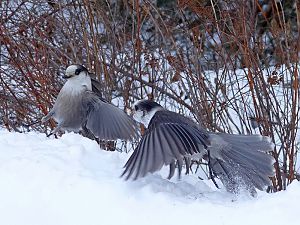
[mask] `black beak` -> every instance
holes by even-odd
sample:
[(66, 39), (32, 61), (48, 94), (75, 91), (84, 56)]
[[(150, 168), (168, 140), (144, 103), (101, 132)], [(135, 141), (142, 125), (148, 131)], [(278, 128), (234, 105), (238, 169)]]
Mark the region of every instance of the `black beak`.
[(70, 74), (68, 77), (65, 73), (65, 68), (59, 68), (57, 72), (57, 74), (58, 76), (64, 78), (62, 79), (67, 79), (71, 77)]
[(64, 79), (68, 79), (72, 76), (63, 75), (62, 78)]

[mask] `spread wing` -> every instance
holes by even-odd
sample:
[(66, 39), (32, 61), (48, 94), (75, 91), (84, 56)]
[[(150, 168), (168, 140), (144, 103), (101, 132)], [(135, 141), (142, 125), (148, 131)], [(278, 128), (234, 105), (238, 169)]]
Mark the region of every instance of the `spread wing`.
[(203, 156), (206, 152), (205, 148), (206, 148), (209, 142), (207, 132), (199, 127), (193, 122), (179, 114), (164, 110), (156, 112), (151, 121), (150, 122), (148, 130), (146, 130), (145, 134), (129, 159), (125, 165), (125, 169), (122, 175), (127, 179), (131, 177), (134, 179), (145, 176), (148, 172), (152, 173), (160, 169), (164, 165), (170, 165), (170, 171), (169, 178), (171, 178), (174, 174), (176, 163), (180, 172), (184, 163), (188, 165), (188, 156), (198, 153)]
[(127, 140), (131, 139), (136, 136), (137, 132), (137, 126), (133, 119), (124, 112), (115, 106), (109, 103), (105, 102), (98, 96), (92, 92), (88, 91), (84, 98), (83, 103), (84, 107), (88, 109), (87, 112), (86, 126), (94, 135), (100, 139), (105, 140), (114, 140), (118, 139)]

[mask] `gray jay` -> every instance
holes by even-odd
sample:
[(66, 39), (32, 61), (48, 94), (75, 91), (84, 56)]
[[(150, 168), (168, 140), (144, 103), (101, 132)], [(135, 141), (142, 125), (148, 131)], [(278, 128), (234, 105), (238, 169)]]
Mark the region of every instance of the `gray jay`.
[(88, 129), (97, 137), (102, 140), (130, 139), (136, 135), (136, 125), (133, 119), (117, 107), (109, 103), (104, 100), (94, 92), (92, 90), (92, 83), (88, 71), (84, 66), (78, 65), (72, 65), (67, 68), (63, 77), (63, 78), (68, 79), (60, 91), (53, 107), (47, 115), (41, 119), (43, 123), (48, 121), (52, 116), (57, 123), (57, 127), (51, 133), (55, 133), (59, 130), (79, 132), (83, 127)]
[(208, 131), (190, 119), (179, 114), (165, 109), (157, 103), (149, 100), (141, 100), (134, 105), (134, 119), (143, 124), (148, 128), (143, 136), (141, 140), (124, 167), (125, 169), (122, 175), (127, 179), (131, 178), (136, 179), (144, 176), (148, 173), (152, 173), (161, 169), (163, 165), (169, 165), (170, 169), (169, 178), (173, 177), (176, 166), (180, 174), (183, 165), (185, 164), (187, 172), (189, 168), (191, 159), (202, 159), (206, 160), (213, 174), (218, 177), (229, 192), (238, 193), (243, 188), (255, 195), (256, 189), (263, 190), (265, 186), (270, 185), (270, 177), (274, 176), (274, 170), (273, 166), (274, 160), (272, 156), (266, 153), (272, 151), (273, 147), (268, 137), (257, 135), (241, 135), (222, 133), (214, 133)]

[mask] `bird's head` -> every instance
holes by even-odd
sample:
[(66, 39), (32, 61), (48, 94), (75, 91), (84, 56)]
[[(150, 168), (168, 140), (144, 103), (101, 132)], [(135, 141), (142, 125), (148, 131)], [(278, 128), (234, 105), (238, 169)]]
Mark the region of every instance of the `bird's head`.
[(163, 107), (159, 104), (153, 101), (149, 100), (139, 100), (141, 101), (137, 101), (133, 106), (134, 110), (133, 111), (133, 117), (136, 121), (141, 123), (148, 127), (149, 124), (152, 118), (155, 114), (158, 111), (163, 110)]
[(92, 90), (91, 83), (91, 79), (88, 71), (87, 68), (81, 65), (71, 65), (69, 66), (68, 66), (63, 77), (63, 78), (67, 79), (67, 82), (68, 86), (75, 88), (76, 87), (80, 87), (84, 86), (87, 87), (88, 90)]
[(67, 68), (65, 72), (65, 75), (62, 77), (66, 79), (75, 78), (79, 76), (88, 76), (88, 71), (84, 66), (80, 65), (71, 65), (68, 67)]

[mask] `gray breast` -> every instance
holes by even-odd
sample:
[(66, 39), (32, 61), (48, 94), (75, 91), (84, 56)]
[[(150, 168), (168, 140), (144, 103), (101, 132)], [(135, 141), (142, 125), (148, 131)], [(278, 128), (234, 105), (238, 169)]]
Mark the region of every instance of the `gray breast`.
[(85, 91), (84, 90), (75, 94), (73, 93), (61, 93), (59, 94), (54, 106), (54, 114), (53, 116), (56, 121), (60, 127), (64, 130), (71, 131), (79, 131), (86, 117), (86, 109), (84, 109), (82, 102)]

